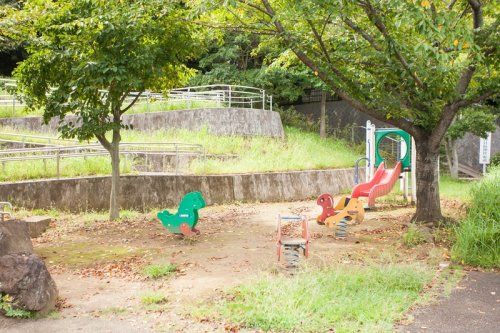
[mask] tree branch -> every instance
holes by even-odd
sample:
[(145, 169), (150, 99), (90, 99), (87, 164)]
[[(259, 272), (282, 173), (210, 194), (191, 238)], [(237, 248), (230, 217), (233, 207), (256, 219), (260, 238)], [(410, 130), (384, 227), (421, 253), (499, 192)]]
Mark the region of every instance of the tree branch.
[(268, 16), (269, 16), (269, 13), (263, 8), (253, 3), (251, 3), (245, 0), (237, 0), (238, 2), (246, 5)]
[[(335, 83), (328, 74), (322, 70), (303, 52), (289, 45), (298, 58), (308, 67), (312, 70), (318, 73), (318, 75), (323, 82), (327, 83), (336, 94), (354, 108), (376, 119), (396, 126), (406, 131), (415, 136), (420, 136), (420, 133), (416, 127), (409, 121), (405, 119), (385, 119), (384, 115), (371, 108), (360, 101), (352, 97)], [(276, 17), (275, 13), (268, 0), (261, 0), (269, 15), (272, 19), (278, 33), (282, 35), (290, 45), (290, 41), (282, 24)], [(342, 77), (343, 73), (339, 73)], [(334, 71), (336, 75), (338, 74)]]
[(374, 38), (348, 18), (343, 16), (342, 20), (346, 25), (354, 31), (356, 32), (370, 44), (375, 50), (379, 51), (383, 51), (383, 48), (376, 42)]
[[(455, 90), (458, 95), (461, 96), (465, 94), (475, 71), (475, 66), (472, 65), (464, 70), (458, 82)], [(482, 26), (483, 22), (482, 13), (481, 2), (474, 0), (468, 0), (473, 12), (473, 28), (474, 30), (478, 29)]]
[(447, 10), (452, 10), (454, 6), (457, 1), (458, 0), (451, 0), (447, 7), (449, 9)]
[(387, 28), (383, 22), (380, 16), (375, 8), (371, 4), (369, 0), (365, 0), (367, 1), (360, 5), (373, 23), (382, 34), (388, 43), (393, 44), (392, 48), (396, 57), (399, 61), (403, 67), (413, 79), (420, 88), (425, 89), (425, 85), (416, 74), (412, 70), (410, 66), (407, 61), (395, 45), (394, 46), (394, 41), (390, 35)]
[(320, 47), (320, 48), (328, 63), (332, 64), (332, 61), (327, 50), (322, 38), (319, 34), (314, 25), (310, 19), (305, 20), (307, 21), (312, 31), (314, 36)]
[[(123, 109), (119, 111), (121, 116), (123, 114), (131, 108), (136, 102), (142, 94), (144, 92), (139, 92), (129, 105)], [(123, 98), (122, 96), (122, 102), (123, 102), (128, 94), (125, 94)]]
[(489, 91), (480, 95), (473, 97), (469, 99), (464, 99), (459, 101), (452, 104), (453, 107), (461, 108), (469, 106), (476, 103), (479, 103), (493, 96), (498, 95), (498, 92), (493, 91)]
[(97, 139), (106, 150), (110, 151), (112, 150), (112, 146), (110, 142), (109, 141), (105, 136), (106, 135), (95, 135)]

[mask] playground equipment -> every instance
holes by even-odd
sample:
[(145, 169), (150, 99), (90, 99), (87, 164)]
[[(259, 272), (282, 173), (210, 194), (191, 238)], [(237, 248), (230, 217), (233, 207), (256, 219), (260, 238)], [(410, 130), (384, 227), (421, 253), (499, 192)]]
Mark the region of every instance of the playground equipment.
[(168, 229), (172, 233), (186, 236), (190, 236), (195, 234), (199, 234), (199, 232), (195, 227), (198, 221), (198, 210), (206, 206), (205, 200), (200, 192), (190, 192), (183, 197), (180, 203), (176, 214), (172, 214), (166, 210), (161, 211), (157, 215), (164, 227)]
[[(400, 185), (404, 196), (407, 199), (409, 190), (411, 190), (412, 203), (416, 200), (416, 194), (412, 185), (416, 183), (415, 174), (415, 167), (416, 153), (414, 141), (408, 133), (402, 130), (395, 128), (381, 128), (377, 129), (370, 121), (367, 121), (366, 132), (366, 157), (367, 161), (365, 174), (368, 181), (355, 186), (351, 194), (351, 198), (368, 197), (368, 208), (374, 208), (376, 198), (387, 194), (391, 191), (398, 179), (401, 179)], [(394, 144), (396, 152), (396, 158), (397, 162), (393, 169), (386, 168), (386, 161), (380, 150), (383, 140), (387, 138)], [(410, 174), (412, 186), (410, 188), (408, 173)]]
[[(415, 148), (414, 141), (408, 133), (396, 128), (384, 128), (376, 129), (374, 124), (367, 120), (366, 133), (366, 156), (357, 160), (355, 170), (355, 181), (356, 185), (353, 189), (350, 197), (342, 197), (336, 205), (331, 195), (323, 194), (318, 197), (317, 204), (323, 208), (322, 214), (317, 217), (317, 223), (326, 225), (331, 228), (336, 227), (338, 235), (345, 237), (348, 221), (362, 222), (364, 218), (365, 208), (359, 198), (364, 197), (368, 198), (367, 208), (374, 208), (376, 198), (387, 194), (391, 191), (398, 179), (402, 178), (401, 185), (405, 198), (408, 196), (409, 180), (406, 173), (411, 173), (411, 183), (415, 185)], [(380, 149), (385, 138), (389, 139), (396, 152), (396, 165), (392, 168), (386, 168), (386, 161)], [(359, 164), (362, 160), (366, 160), (366, 182), (358, 185), (359, 175)], [(415, 201), (415, 191), (412, 190), (412, 197)]]
[[(278, 261), (281, 261), (282, 253), (288, 267), (292, 268), (298, 266), (300, 255), (300, 250), (302, 250), (305, 257), (307, 258), (309, 254), (309, 246), (310, 238), (308, 222), (305, 216), (284, 216), (278, 215), (277, 226), (277, 251)], [(300, 223), (301, 229), (301, 238), (294, 238), (288, 237), (283, 234), (283, 229), (282, 222)]]
[(344, 196), (340, 198), (338, 202), (334, 205), (334, 200), (330, 194), (321, 194), (317, 200), (317, 204), (323, 208), (322, 214), (317, 217), (318, 224), (323, 224), (331, 228), (337, 227), (336, 236), (343, 238), (346, 237), (347, 229), (347, 222), (354, 220), (359, 223), (363, 221), (365, 212), (362, 202), (355, 198), (351, 198)]

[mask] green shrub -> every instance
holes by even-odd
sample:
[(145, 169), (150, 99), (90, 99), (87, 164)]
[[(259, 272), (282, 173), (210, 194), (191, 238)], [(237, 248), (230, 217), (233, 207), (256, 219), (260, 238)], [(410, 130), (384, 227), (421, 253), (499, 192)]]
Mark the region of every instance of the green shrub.
[(143, 273), (146, 277), (150, 278), (155, 279), (172, 275), (177, 271), (177, 267), (173, 264), (168, 263), (170, 264), (155, 264), (149, 265), (144, 268)]
[(319, 120), (315, 120), (310, 117), (308, 117), (304, 114), (297, 111), (295, 108), (291, 107), (286, 109), (279, 107), (275, 109), (280, 115), (281, 121), (284, 126), (293, 127), (306, 131), (315, 132), (319, 132)]
[(467, 216), (456, 228), (456, 241), (452, 248), (452, 259), (465, 264), (481, 266), (487, 268), (496, 267), (500, 267), (500, 167), (495, 167), (479, 182), (473, 186), (471, 193), (471, 204), (467, 211)]
[(404, 245), (410, 248), (422, 244), (426, 242), (426, 238), (421, 229), (415, 225), (411, 223), (407, 231), (403, 234), (402, 239)]
[(500, 153), (497, 153), (492, 156), (491, 157), (490, 164), (490, 168), (494, 168), (495, 167), (500, 166)]

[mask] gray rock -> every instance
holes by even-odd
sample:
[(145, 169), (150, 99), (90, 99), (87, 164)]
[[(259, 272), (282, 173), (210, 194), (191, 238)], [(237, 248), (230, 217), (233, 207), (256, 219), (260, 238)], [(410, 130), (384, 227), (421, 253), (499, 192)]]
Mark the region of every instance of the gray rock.
[(32, 216), (27, 218), (26, 218), (22, 221), (25, 222), (28, 226), (29, 234), (31, 238), (35, 238), (38, 237), (45, 232), (47, 228), (48, 228), (51, 221), (51, 218), (46, 216)]
[(6, 255), (8, 254), (22, 252), (31, 253), (33, 252), (33, 248), (29, 234), (29, 229), (26, 223), (21, 222), (17, 220), (8, 220), (10, 221), (0, 222), (0, 256)]
[(0, 257), (0, 293), (7, 294), (13, 298), (13, 305), (19, 308), (30, 311), (37, 311), (43, 314), (47, 313), (54, 309), (58, 293), (55, 283), (47, 269), (42, 259), (35, 254), (25, 253), (17, 253), (5, 255)]

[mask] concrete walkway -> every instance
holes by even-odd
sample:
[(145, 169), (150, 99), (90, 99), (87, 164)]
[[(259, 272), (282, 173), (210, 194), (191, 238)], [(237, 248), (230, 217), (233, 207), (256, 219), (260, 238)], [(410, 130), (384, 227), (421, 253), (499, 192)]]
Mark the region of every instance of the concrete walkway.
[(447, 333), (468, 333), (472, 332), (479, 333), (495, 333), (500, 332), (500, 273), (470, 272), (460, 283), (458, 287), (452, 291), (450, 297), (444, 299), (438, 303), (432, 305), (418, 310), (412, 314), (415, 318), (414, 322), (407, 326), (402, 326), (397, 331), (414, 333), (418, 332)]

